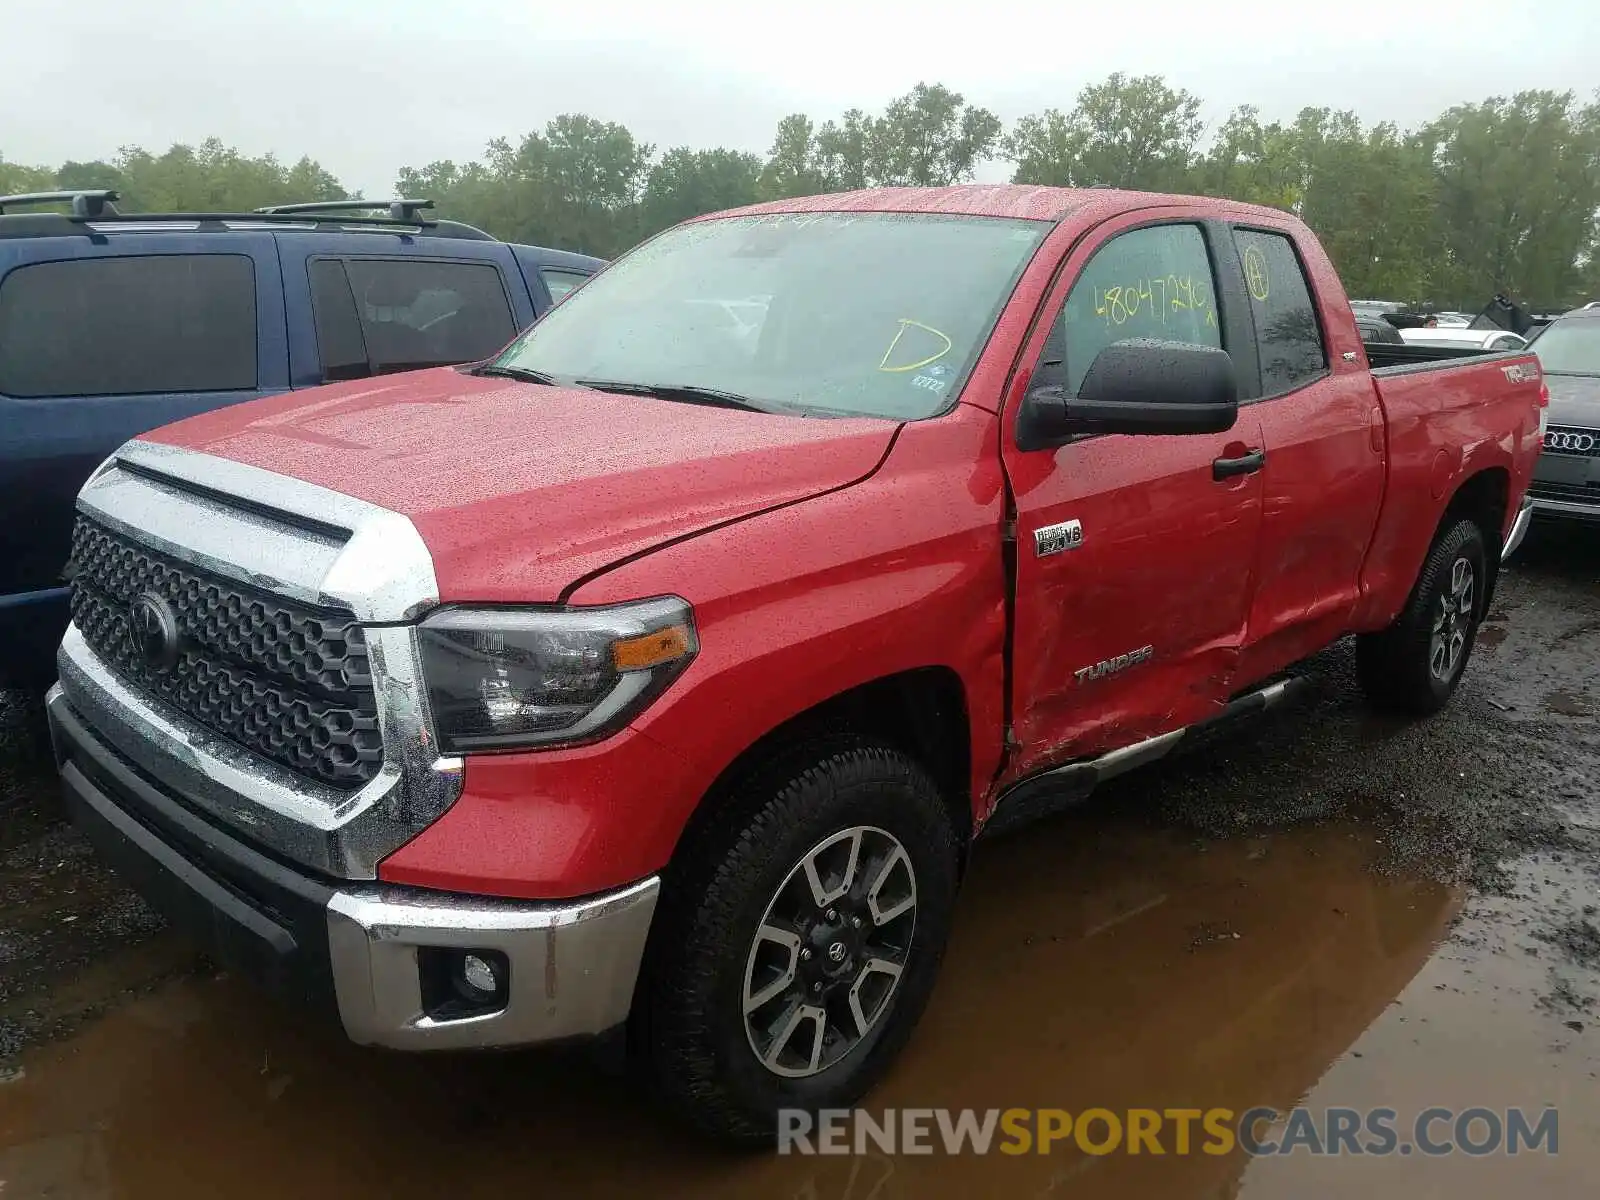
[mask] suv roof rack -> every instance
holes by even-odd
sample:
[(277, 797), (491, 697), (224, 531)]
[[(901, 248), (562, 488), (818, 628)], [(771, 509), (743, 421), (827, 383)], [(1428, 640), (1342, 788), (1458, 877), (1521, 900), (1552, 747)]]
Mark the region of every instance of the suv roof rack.
[[(117, 191), (109, 189), (75, 189), (0, 196), (0, 214), (4, 214), (8, 206), (15, 207), (48, 204), (70, 203), (73, 217), (95, 219), (107, 214), (109, 206), (121, 197)], [(115, 208), (109, 208), (109, 214), (116, 214)]]
[[(332, 200), (268, 206), (249, 212), (121, 212), (111, 203), (121, 196), (108, 188), (33, 193), (0, 197), (0, 238), (106, 233), (119, 226), (131, 232), (178, 231), (178, 224), (207, 232), (279, 226), (291, 229), (360, 233), (411, 233), (447, 239), (495, 241), (494, 236), (477, 227), (460, 222), (422, 217), (420, 213), (435, 206), (431, 199), (357, 200)], [(71, 203), (71, 213), (6, 213), (7, 207)]]
[(356, 199), (306, 202), (266, 206), (255, 209), (257, 213), (271, 215), (387, 209), (390, 220), (412, 224), (430, 225), (436, 222), (418, 218), (417, 213), (422, 210), (433, 210), (435, 201), (428, 199), (396, 199), (384, 201)]

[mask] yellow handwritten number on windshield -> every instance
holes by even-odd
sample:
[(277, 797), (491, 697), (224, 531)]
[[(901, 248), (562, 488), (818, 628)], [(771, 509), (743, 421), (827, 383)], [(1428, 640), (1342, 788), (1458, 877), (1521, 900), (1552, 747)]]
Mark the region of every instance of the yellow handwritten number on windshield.
[(1093, 315), (1102, 319), (1107, 327), (1124, 324), (1144, 314), (1147, 320), (1157, 320), (1165, 326), (1171, 313), (1205, 311), (1205, 326), (1215, 329), (1217, 322), (1205, 284), (1191, 276), (1169, 275), (1165, 277), (1141, 278), (1126, 284), (1093, 289)]
[[(911, 319), (901, 318), (898, 322), (899, 327), (880, 362), (879, 371), (899, 373), (914, 371), (932, 364), (949, 353), (953, 346), (952, 339), (944, 333), (928, 325)], [(887, 365), (901, 339), (909, 327), (923, 330), (944, 342), (943, 348), (932, 355), (908, 365), (896, 366)]]

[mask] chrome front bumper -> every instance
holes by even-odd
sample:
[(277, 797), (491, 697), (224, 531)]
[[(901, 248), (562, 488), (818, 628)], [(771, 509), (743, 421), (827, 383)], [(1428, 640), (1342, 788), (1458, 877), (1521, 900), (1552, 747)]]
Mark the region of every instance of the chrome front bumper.
[[(659, 881), (653, 877), (618, 891), (566, 904), (527, 904), (400, 889), (335, 892), (327, 907), (328, 937), (338, 1009), (345, 1031), (354, 1042), (410, 1050), (526, 1045), (599, 1034), (626, 1021), (659, 890)], [(505, 1007), (485, 1014), (445, 1019), (428, 1014), (423, 1001), (418, 952), (424, 949), (499, 951), (509, 965), (509, 985)]]
[[(570, 901), (535, 903), (336, 880), (306, 872), (235, 837), (160, 785), (101, 737), (58, 684), (48, 695), (47, 713), (69, 808), (75, 821), (107, 861), (175, 925), (191, 932), (214, 959), (263, 983), (270, 990), (335, 1013), (352, 1041), (409, 1050), (518, 1046), (584, 1037), (620, 1026), (627, 1018), (659, 890), (655, 877), (606, 894)], [(494, 1005), (467, 1013), (438, 1002), (424, 964), (458, 951), (476, 952), (505, 965), (505, 984)]]

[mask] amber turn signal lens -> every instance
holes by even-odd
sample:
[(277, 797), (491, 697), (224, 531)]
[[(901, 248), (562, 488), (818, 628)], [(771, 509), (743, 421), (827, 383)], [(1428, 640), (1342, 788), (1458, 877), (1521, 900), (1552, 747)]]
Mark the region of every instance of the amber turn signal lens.
[(674, 625), (650, 633), (613, 642), (611, 649), (614, 668), (619, 672), (645, 670), (680, 659), (691, 652), (690, 630), (684, 625)]

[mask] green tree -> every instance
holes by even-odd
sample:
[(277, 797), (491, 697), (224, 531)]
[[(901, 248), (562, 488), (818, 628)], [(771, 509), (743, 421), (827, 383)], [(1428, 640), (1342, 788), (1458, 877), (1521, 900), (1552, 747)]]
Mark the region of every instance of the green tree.
[(56, 171), (52, 186), (61, 190), (89, 190), (104, 189), (121, 190), (125, 186), (121, 171), (114, 164), (99, 160), (85, 162), (67, 161)]
[(1190, 185), (1201, 194), (1298, 211), (1306, 187), (1306, 168), (1293, 132), (1276, 122), (1264, 126), (1254, 105), (1236, 108), (1220, 127), (1209, 151), (1194, 165)]
[(767, 200), (814, 194), (828, 190), (821, 167), (816, 127), (810, 118), (803, 114), (790, 114), (780, 121), (761, 176), (759, 189), (762, 198)]
[(1462, 303), (1481, 303), (1491, 294), (1502, 291), (1537, 307), (1574, 301), (1584, 292), (1584, 264), (1594, 245), (1600, 197), (1600, 102), (1579, 108), (1571, 92), (1529, 91), (1450, 109), (1424, 131), (1435, 146), (1438, 241), (1442, 250), (1445, 288)]
[(1081, 91), (1070, 113), (1054, 109), (1022, 118), (1004, 142), (1005, 153), (1016, 165), (1015, 182), (1080, 187), (1097, 185), (1150, 190), (1179, 190), (1188, 185), (1203, 128), (1199, 98), (1183, 89), (1173, 89), (1159, 76), (1129, 77), (1119, 71)]
[(8, 161), (0, 154), (0, 195), (15, 195), (56, 189), (54, 173), (49, 167), (32, 167)]
[(440, 160), (421, 168), (402, 168), (396, 186), (409, 195), (435, 199), (439, 216), (466, 221), (504, 239), (610, 256), (629, 246), (637, 237), (640, 200), (654, 148), (638, 142), (624, 126), (579, 114), (562, 114), (547, 124), (543, 131), (526, 133), (515, 145), (504, 137), (489, 141), (483, 162), (463, 166)]
[(989, 109), (967, 106), (964, 96), (938, 84), (918, 83), (909, 93), (889, 103), (882, 117), (864, 120), (867, 179), (875, 186), (940, 186), (971, 180), (977, 164), (997, 149), (1002, 130), (1001, 122)]
[(754, 154), (723, 149), (695, 150), (685, 146), (671, 149), (649, 169), (640, 204), (640, 235), (648, 235), (690, 217), (754, 203), (758, 199), (762, 163)]
[(1434, 187), (1427, 139), (1401, 133), (1392, 123), (1365, 129), (1353, 112), (1308, 107), (1300, 112), (1288, 134), (1300, 164), (1301, 195), (1294, 209), (1317, 232), (1352, 296), (1420, 301), (1430, 297), (1439, 265), (1431, 233)]
[(962, 95), (939, 84), (918, 83), (910, 92), (890, 102), (878, 117), (854, 108), (818, 127), (805, 115), (794, 114), (781, 121), (762, 176), (762, 195), (772, 198), (881, 186), (940, 186), (971, 180), (978, 163), (998, 149), (1002, 128), (999, 120), (990, 110), (969, 106)]
[(123, 147), (111, 161), (67, 161), (56, 169), (32, 168), (19, 171), (0, 159), (0, 192), (110, 188), (122, 194), (119, 206), (123, 212), (156, 211), (246, 211), (269, 204), (347, 198), (349, 194), (329, 171), (307, 156), (287, 167), (272, 154), (250, 158), (214, 137), (196, 146), (175, 143), (159, 156), (138, 147)]
[(256, 157), (247, 156), (213, 136), (197, 146), (176, 143), (158, 156), (138, 147), (124, 147), (110, 164), (123, 197), (123, 211), (246, 211), (272, 204), (350, 198), (335, 177), (307, 157), (288, 168), (272, 154)]
[(826, 121), (817, 131), (815, 141), (816, 172), (824, 189), (830, 191), (854, 190), (868, 187), (875, 174), (872, 158), (875, 152), (875, 122), (861, 110), (853, 108), (845, 112), (838, 121)]

